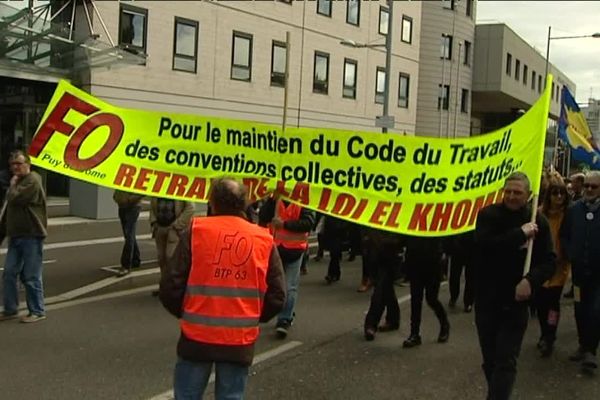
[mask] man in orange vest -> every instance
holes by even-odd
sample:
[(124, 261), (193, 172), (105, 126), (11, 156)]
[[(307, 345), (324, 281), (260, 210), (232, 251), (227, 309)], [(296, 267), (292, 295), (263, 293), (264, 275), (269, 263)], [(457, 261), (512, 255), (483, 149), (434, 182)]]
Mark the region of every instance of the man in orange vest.
[(201, 399), (214, 364), (216, 368), (215, 395), (217, 399), (242, 399), (249, 368), (253, 359), (255, 342), (259, 334), (259, 322), (266, 322), (279, 313), (285, 301), (285, 286), (281, 260), (271, 235), (267, 230), (247, 221), (244, 212), (246, 205), (246, 188), (234, 179), (225, 178), (213, 181), (210, 198), (213, 216), (193, 218), (190, 229), (184, 231), (172, 258), (167, 261), (167, 268), (161, 279), (159, 297), (165, 308), (180, 320), (181, 333), (177, 348), (178, 359), (175, 369), (174, 390), (176, 399)]
[(298, 205), (282, 200), (280, 193), (277, 189), (259, 210), (259, 224), (270, 228), (282, 260), (285, 273), (287, 292), (287, 298), (283, 310), (279, 315), (276, 326), (277, 336), (282, 339), (286, 338), (294, 318), (294, 312), (300, 277), (300, 271), (303, 258), (308, 247), (308, 236), (315, 223), (315, 213)]

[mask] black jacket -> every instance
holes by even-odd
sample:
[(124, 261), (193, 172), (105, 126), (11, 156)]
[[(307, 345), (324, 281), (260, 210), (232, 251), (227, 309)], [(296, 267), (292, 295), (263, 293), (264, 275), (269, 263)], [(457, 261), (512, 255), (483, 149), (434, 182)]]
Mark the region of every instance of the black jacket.
[[(515, 288), (522, 279), (525, 259), (527, 251), (525, 245), (527, 241), (521, 226), (530, 221), (531, 211), (526, 207), (516, 211), (510, 210), (502, 204), (493, 204), (481, 210), (478, 215), (475, 233), (475, 252), (476, 305), (507, 307), (515, 305)], [(533, 243), (533, 250), (530, 270), (526, 277), (534, 290), (551, 277), (555, 269), (555, 258), (552, 239), (547, 220), (543, 215), (537, 214), (538, 232)]]

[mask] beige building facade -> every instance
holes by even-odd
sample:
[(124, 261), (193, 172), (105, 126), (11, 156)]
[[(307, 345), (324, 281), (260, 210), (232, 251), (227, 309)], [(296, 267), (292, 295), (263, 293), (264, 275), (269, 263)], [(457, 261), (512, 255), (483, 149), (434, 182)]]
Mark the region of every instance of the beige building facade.
[(420, 34), (419, 83), (417, 102), (417, 135), (447, 138), (470, 136), (471, 92), (471, 85), (473, 70), (473, 58), (476, 2), (472, 0), (458, 1), (422, 1)]
[[(146, 65), (116, 69), (95, 69), (79, 83), (85, 89), (108, 101), (122, 106), (208, 115), (278, 124), (282, 123), (284, 96), (282, 77), (284, 71), (286, 32), (290, 32), (290, 57), (287, 126), (327, 127), (353, 130), (380, 131), (375, 125), (375, 117), (382, 114), (382, 93), (385, 62), (385, 32), (391, 23), (386, 19), (387, 1), (318, 1), (146, 1), (124, 2), (109, 1), (95, 2), (110, 34), (121, 43), (148, 55)], [(392, 57), (389, 114), (395, 117), (395, 128), (390, 131), (411, 134), (415, 132), (417, 109), (417, 87), (419, 76), (421, 2), (394, 2)], [(344, 40), (377, 47), (351, 48), (339, 43)], [(93, 24), (99, 34), (103, 33), (96, 19)]]
[[(546, 61), (544, 56), (530, 45), (505, 24), (485, 24), (476, 26), (473, 84), (473, 107), (472, 111), (476, 128), (473, 133), (484, 133), (506, 125), (514, 120), (521, 111), (526, 111), (539, 98), (545, 87), (545, 79)], [(577, 86), (567, 76), (550, 63), (547, 68), (554, 78), (551, 96), (550, 118), (556, 120), (560, 112), (560, 95), (562, 87), (566, 85), (574, 95)]]

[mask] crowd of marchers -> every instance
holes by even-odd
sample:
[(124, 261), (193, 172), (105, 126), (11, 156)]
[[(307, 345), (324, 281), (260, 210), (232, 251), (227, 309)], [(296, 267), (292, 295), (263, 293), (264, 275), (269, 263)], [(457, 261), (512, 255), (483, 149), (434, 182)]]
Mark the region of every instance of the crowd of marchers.
[[(445, 307), (439, 299), (440, 284), (448, 275), (450, 286), (449, 308), (456, 308), (464, 270), (463, 312), (474, 314), (488, 388), (487, 399), (509, 399), (516, 379), (518, 357), (530, 315), (537, 315), (540, 333), (537, 345), (541, 357), (548, 357), (554, 350), (562, 297), (573, 297), (578, 340), (570, 359), (579, 362), (584, 371), (592, 373), (597, 367), (596, 353), (600, 335), (600, 221), (600, 171), (593, 171), (566, 179), (555, 173), (544, 173), (539, 201), (533, 208), (529, 176), (519, 172), (512, 173), (504, 182), (502, 202), (481, 209), (474, 231), (450, 237), (415, 237), (354, 225), (334, 217), (321, 215), (285, 200), (277, 191), (250, 205), (246, 187), (236, 179), (224, 178), (212, 181), (207, 216), (194, 216), (193, 203), (163, 198), (150, 198), (150, 223), (157, 250), (160, 273), (159, 290), (153, 292), (169, 312), (179, 319), (180, 330), (174, 378), (175, 398), (202, 398), (214, 366), (216, 370), (215, 398), (243, 398), (249, 367), (252, 362), (260, 323), (276, 318), (275, 331), (280, 340), (290, 336), (293, 323), (302, 323), (302, 316), (296, 317), (295, 309), (299, 298), (300, 277), (308, 271), (310, 232), (317, 231), (319, 248), (313, 261), (319, 262), (328, 251), (329, 261), (325, 280), (330, 286), (341, 279), (342, 252), (350, 250), (349, 260), (362, 257), (362, 278), (357, 292), (371, 292), (370, 305), (364, 321), (364, 338), (372, 342), (380, 332), (396, 331), (400, 326), (400, 310), (394, 287), (397, 283), (410, 285), (410, 333), (401, 346), (409, 348), (421, 345), (421, 318), (423, 298), (432, 309), (440, 324), (437, 341), (445, 344), (450, 338), (450, 323)], [(24, 284), (28, 312), (19, 321), (29, 323), (46, 319), (42, 280), (42, 252), (47, 223), (45, 194), (39, 174), (33, 171), (27, 154), (19, 151), (10, 155), (10, 173), (0, 177), (4, 197), (0, 223), (1, 239), (9, 239), (3, 279), (4, 306), (0, 320), (18, 319), (18, 279)], [(135, 234), (143, 196), (117, 190), (113, 196), (118, 208), (124, 239), (118, 275), (123, 278), (140, 265), (140, 254)]]

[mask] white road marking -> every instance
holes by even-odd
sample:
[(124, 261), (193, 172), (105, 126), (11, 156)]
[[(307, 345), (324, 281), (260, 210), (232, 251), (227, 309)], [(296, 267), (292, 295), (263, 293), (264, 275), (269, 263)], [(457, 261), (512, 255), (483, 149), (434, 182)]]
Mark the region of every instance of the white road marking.
[[(303, 344), (302, 342), (296, 341), (291, 341), (280, 346), (276, 347), (258, 355), (254, 358), (253, 365), (255, 365), (262, 362), (275, 357)], [(153, 397), (148, 400), (174, 400), (173, 390), (170, 390)], [(215, 379), (215, 375), (216, 374), (212, 373), (209, 379), (209, 383), (213, 383)]]
[[(120, 237), (115, 237), (96, 239), (78, 241), (62, 242), (56, 243), (44, 244), (43, 249), (48, 250), (66, 248), (75, 247), (90, 246), (94, 245), (114, 243), (123, 242), (123, 236), (118, 236)], [(151, 234), (145, 234), (143, 235), (137, 235), (136, 238), (138, 240), (144, 240), (151, 239)], [(8, 249), (4, 248), (0, 250), (0, 255), (6, 254)]]

